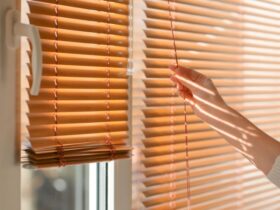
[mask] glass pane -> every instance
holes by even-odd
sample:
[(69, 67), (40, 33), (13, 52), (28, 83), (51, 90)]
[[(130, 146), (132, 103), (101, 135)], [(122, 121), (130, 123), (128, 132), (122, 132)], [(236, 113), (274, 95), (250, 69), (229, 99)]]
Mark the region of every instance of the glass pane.
[(79, 210), (86, 209), (87, 191), (87, 171), (85, 166), (67, 166), (69, 167), (61, 168), (34, 170), (22, 169), (22, 210)]

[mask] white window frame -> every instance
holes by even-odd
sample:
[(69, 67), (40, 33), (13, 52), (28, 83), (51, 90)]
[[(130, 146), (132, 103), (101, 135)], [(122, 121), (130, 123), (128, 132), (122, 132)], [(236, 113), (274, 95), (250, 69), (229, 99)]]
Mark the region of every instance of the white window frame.
[[(132, 207), (132, 196), (132, 186), (131, 178), (131, 160), (116, 160), (118, 161), (105, 162), (94, 164), (89, 164), (89, 193), (88, 210), (130, 210)], [(97, 191), (93, 189), (97, 186)]]
[(8, 50), (4, 42), (5, 36), (4, 24), (5, 12), (9, 9), (16, 9), (17, 4), (17, 0), (1, 0), (0, 15), (0, 94), (1, 98), (0, 107), (0, 181), (0, 210), (16, 210), (20, 209), (20, 202), (21, 198), (20, 193), (20, 166), (19, 162), (20, 150), (20, 140), (17, 135), (18, 121), (17, 103), (19, 102), (17, 99), (17, 75), (17, 71), (19, 71), (19, 60), (18, 51), (12, 50)]

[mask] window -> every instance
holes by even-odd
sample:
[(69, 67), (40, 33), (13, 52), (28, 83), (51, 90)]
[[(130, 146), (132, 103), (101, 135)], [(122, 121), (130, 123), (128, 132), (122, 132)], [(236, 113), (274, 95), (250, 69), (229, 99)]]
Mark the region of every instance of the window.
[[(87, 209), (85, 204), (87, 204), (88, 196), (89, 177), (85, 175), (88, 174), (86, 166), (76, 166), (74, 167), (70, 167), (55, 169), (57, 168), (37, 170), (32, 170), (22, 169), (22, 210), (39, 210), (37, 209), (46, 210), (70, 210)], [(92, 188), (96, 190), (96, 186), (93, 185)]]
[[(29, 95), (30, 80), (30, 43), (23, 40), (21, 48), (21, 67), (17, 68), (16, 52), (6, 48), (3, 43), (4, 37), (0, 32), (1, 48), (0, 96), (5, 99), (0, 104), (0, 140), (0, 161), (0, 168), (6, 171), (0, 173), (0, 209), (19, 209), (20, 166), (15, 153), (16, 125), (18, 121), (15, 108), (20, 102), (21, 140), (30, 139), (32, 143), (49, 148), (47, 152), (40, 147), (29, 147), (29, 156), (24, 163), (41, 167), (75, 165), (60, 168), (32, 170), (22, 168), (22, 210), (64, 210), (129, 210), (150, 209), (186, 209), (188, 204), (187, 191), (187, 169), (190, 176), (191, 210), (216, 209), (279, 209), (280, 192), (266, 178), (214, 131), (204, 123), (187, 106), (190, 167), (186, 168), (185, 156), (184, 103), (177, 97), (175, 88), (169, 80), (170, 72), (167, 67), (174, 60), (169, 11), (170, 6), (174, 17), (175, 34), (180, 63), (195, 69), (212, 78), (228, 104), (239, 111), (275, 138), (279, 139), (279, 80), (280, 76), (278, 59), (280, 46), (279, 16), (280, 4), (277, 0), (170, 0), (170, 5), (167, 0), (32, 0), (21, 0), (22, 22), (29, 22), (25, 13), (29, 14), (30, 22), (38, 27), (41, 33), (44, 61), (41, 94), (37, 98)], [(96, 148), (85, 148), (94, 138), (94, 144), (100, 140), (102, 153), (92, 158)], [(132, 141), (133, 153), (131, 160), (118, 160), (106, 163), (111, 159), (128, 157), (128, 141)], [(1, 18), (5, 9), (15, 8), (15, 1), (2, 0)], [(75, 152), (82, 150), (85, 158), (69, 150), (69, 145), (75, 147)], [(20, 101), (15, 87), (20, 79)], [(118, 154), (114, 153), (112, 147), (121, 145), (117, 150)], [(81, 164), (98, 161), (103, 163)], [(1, 29), (4, 21), (0, 21)]]

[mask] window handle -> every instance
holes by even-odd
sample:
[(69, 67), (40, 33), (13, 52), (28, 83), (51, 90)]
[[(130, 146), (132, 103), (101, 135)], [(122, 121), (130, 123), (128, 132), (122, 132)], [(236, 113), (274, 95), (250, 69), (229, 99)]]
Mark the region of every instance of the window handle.
[(9, 10), (8, 10), (6, 14), (5, 25), (6, 30), (5, 31), (5, 36), (7, 47), (10, 49), (15, 49), (19, 47), (20, 43), (20, 37), (22, 36), (27, 37), (30, 41), (32, 45), (32, 86), (30, 92), (31, 95), (37, 95), (39, 94), (42, 76), (42, 50), (39, 31), (35, 26), (29, 24), (25, 24), (20, 22), (20, 15), (18, 11), (11, 9)]

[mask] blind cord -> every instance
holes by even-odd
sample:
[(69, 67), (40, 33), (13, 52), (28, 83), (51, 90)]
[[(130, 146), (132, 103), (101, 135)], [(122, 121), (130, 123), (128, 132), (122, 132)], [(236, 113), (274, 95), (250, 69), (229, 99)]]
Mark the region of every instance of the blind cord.
[[(189, 163), (189, 148), (188, 146), (189, 142), (187, 134), (188, 134), (187, 119), (187, 102), (188, 101), (184, 100), (184, 125), (185, 135), (186, 153), (186, 172), (187, 190), (187, 208), (188, 210), (191, 209), (191, 201), (190, 182), (190, 177), (189, 168), (190, 170)], [(175, 12), (175, 0), (173, 0), (173, 9), (172, 9), (171, 8), (171, 4), (170, 0), (168, 0), (168, 7), (170, 23), (171, 30), (172, 36), (173, 45), (174, 55), (176, 63), (176, 67), (178, 68), (179, 66), (177, 50), (175, 35), (174, 26), (174, 18), (172, 14), (172, 11)]]

